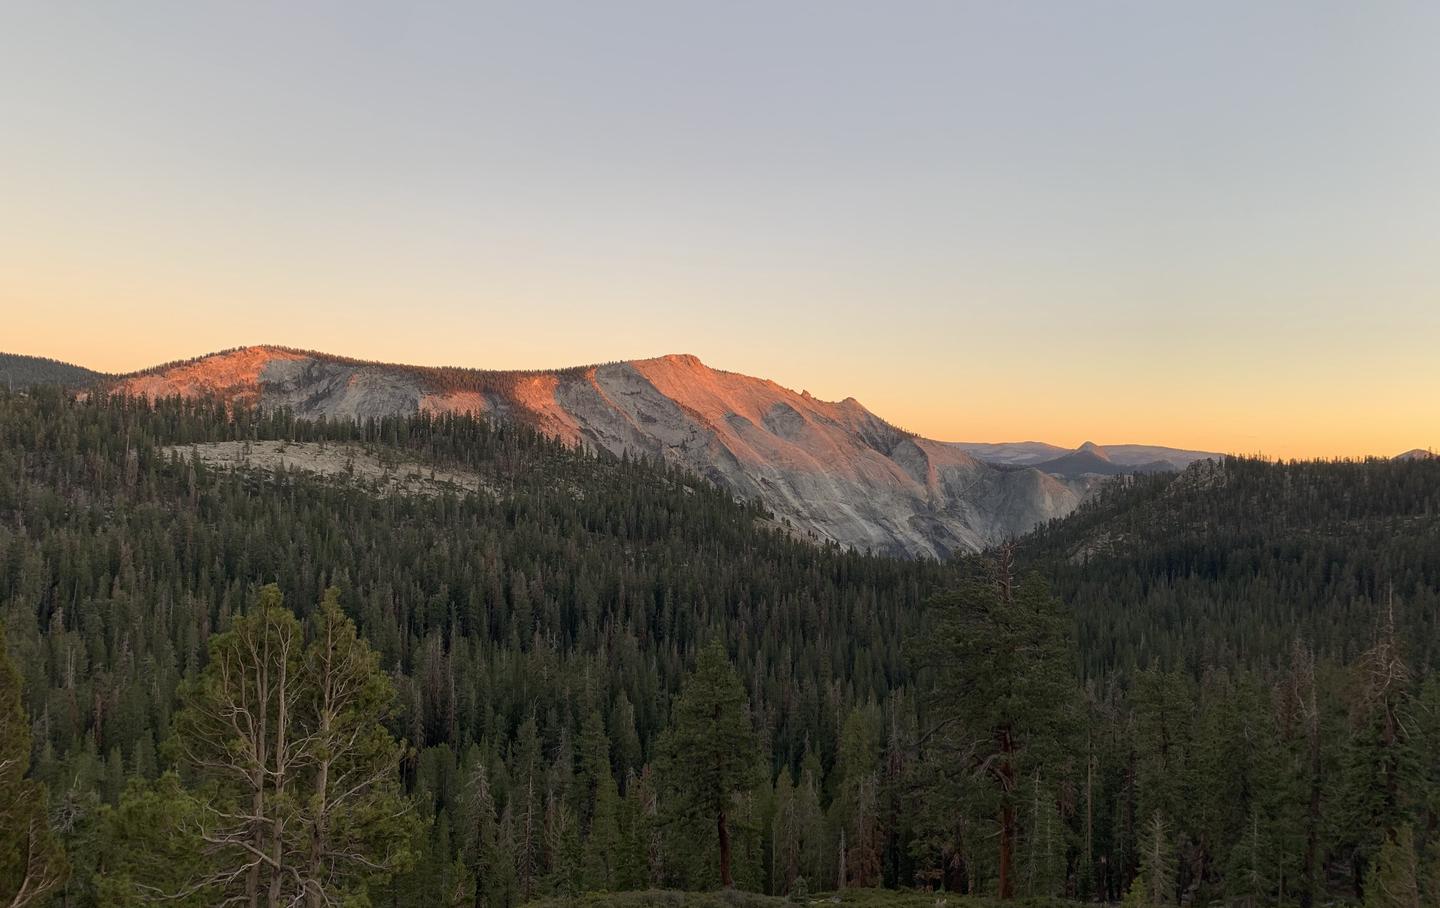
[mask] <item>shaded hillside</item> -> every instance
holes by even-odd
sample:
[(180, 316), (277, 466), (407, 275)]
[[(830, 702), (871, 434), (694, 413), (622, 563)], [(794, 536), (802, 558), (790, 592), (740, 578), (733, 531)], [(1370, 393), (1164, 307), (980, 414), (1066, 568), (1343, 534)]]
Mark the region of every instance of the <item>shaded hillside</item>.
[(86, 387), (107, 376), (80, 366), (48, 358), (7, 353), (0, 353), (0, 387), (21, 389), (39, 385), (61, 385), (69, 387)]
[(1144, 665), (1152, 658), (1196, 672), (1213, 665), (1266, 664), (1283, 658), (1297, 634), (1336, 659), (1348, 661), (1373, 642), (1380, 607), (1393, 590), (1401, 624), (1417, 664), (1436, 665), (1440, 656), (1440, 461), (1273, 462), (1229, 457), (1221, 462), (1201, 462), (1176, 475), (1157, 475), (1113, 482), (1073, 515), (1045, 526), (1024, 541), (1023, 555), (1052, 575), (1058, 592), (1076, 610), (1082, 651), (1089, 671), (1098, 673), (1121, 663)]

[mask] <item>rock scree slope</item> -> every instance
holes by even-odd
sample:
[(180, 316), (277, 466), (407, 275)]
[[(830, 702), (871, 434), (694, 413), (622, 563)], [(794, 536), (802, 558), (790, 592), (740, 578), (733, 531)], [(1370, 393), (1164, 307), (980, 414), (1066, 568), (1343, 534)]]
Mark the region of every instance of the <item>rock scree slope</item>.
[(711, 368), (692, 355), (680, 355), (548, 371), (520, 372), (390, 365), (274, 346), (254, 346), (111, 378), (105, 386), (109, 391), (153, 398), (212, 395), (266, 408), (288, 407), (303, 418), (367, 418), (394, 414), (463, 412), (522, 422), (574, 444), (585, 443), (615, 453), (642, 454), (682, 466), (745, 498), (759, 498), (780, 518), (821, 539), (886, 554), (941, 557), (998, 543), (1075, 509), (1096, 480), (1063, 477), (1028, 468), (997, 468), (953, 445), (926, 439), (892, 426), (852, 399), (826, 402), (766, 380)]

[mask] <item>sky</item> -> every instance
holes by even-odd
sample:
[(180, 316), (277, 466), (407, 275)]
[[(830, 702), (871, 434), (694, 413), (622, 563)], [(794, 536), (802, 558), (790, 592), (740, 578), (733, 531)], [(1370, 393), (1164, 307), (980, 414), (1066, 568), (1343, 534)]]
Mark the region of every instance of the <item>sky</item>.
[(493, 368), (537, 368), (683, 352), (831, 400), (852, 396), (894, 423), (934, 438), (965, 441), (1136, 442), (1285, 457), (1385, 454), (1440, 445), (1440, 11), (1436, 2), (962, 2), (392, 2), (6, 2), (0, 5), (0, 350), (50, 356), (113, 372), (251, 343), (276, 343), (386, 361)]

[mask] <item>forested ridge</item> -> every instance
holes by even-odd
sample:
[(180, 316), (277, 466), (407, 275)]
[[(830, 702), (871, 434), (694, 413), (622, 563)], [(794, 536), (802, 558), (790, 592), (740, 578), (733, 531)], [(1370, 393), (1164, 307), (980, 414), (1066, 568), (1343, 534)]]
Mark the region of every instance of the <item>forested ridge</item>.
[[(1440, 690), (1434, 679), (1440, 465), (1279, 465), (1242, 461), (1114, 486), (1092, 506), (989, 560), (899, 561), (800, 542), (768, 527), (762, 509), (662, 466), (569, 449), (526, 429), (455, 416), (314, 424), (207, 401), (150, 403), (41, 390), (0, 396), (0, 611), (15, 672), (0, 675), (0, 718), (30, 733), (1, 756), (0, 904), (217, 904), (231, 897), (263, 904), (505, 905), (587, 891), (737, 888), (780, 894), (862, 887), (934, 887), (962, 893), (1171, 904), (1440, 904)], [(463, 467), (484, 479), (478, 488), (422, 497), (290, 472), (224, 471), (173, 451), (174, 445), (238, 439), (358, 445), (383, 458)], [(250, 695), (229, 682), (262, 661), (284, 686), (287, 771), (266, 748), (261, 782), (225, 763), (235, 743), (213, 725)], [(347, 802), (331, 780), (364, 777)], [(17, 901), (33, 879), (50, 883), (32, 902)]]
[(50, 358), (0, 352), (0, 382), (7, 390), (22, 389), (35, 385), (61, 385), (69, 387), (84, 387), (106, 376), (92, 370)]
[(1272, 462), (1255, 457), (1200, 462), (1182, 473), (1130, 477), (1109, 486), (1070, 517), (1038, 529), (1023, 541), (1026, 560), (1043, 565), (1057, 592), (1076, 613), (1085, 674), (1099, 676), (1121, 667), (1147, 667), (1152, 660), (1198, 677), (1209, 667), (1237, 665), (1260, 669), (1279, 669), (1297, 636), (1336, 662), (1351, 663), (1373, 644), (1383, 605), (1392, 593), (1402, 604), (1397, 616), (1413, 665), (1430, 670), (1440, 663), (1440, 460), (1395, 460)]

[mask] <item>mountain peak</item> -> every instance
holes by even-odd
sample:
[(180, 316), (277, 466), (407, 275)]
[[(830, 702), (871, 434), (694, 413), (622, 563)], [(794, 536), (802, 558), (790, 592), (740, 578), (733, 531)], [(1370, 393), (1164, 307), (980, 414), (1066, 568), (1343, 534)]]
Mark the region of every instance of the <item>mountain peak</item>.
[(1091, 441), (1086, 441), (1076, 449), (1076, 453), (1087, 453), (1107, 462), (1111, 459), (1107, 451), (1102, 447)]

